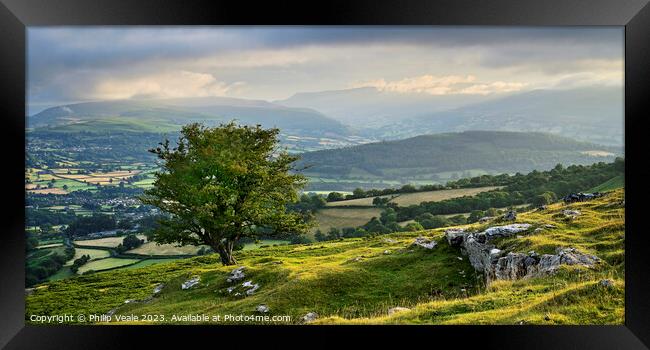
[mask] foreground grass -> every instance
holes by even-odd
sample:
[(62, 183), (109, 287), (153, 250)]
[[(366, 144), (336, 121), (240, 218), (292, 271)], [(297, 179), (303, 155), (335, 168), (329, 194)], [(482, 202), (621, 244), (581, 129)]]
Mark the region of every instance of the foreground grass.
[[(47, 315), (68, 313), (103, 314), (118, 307), (116, 315), (165, 315), (165, 322), (171, 322), (171, 315), (203, 314), (212, 315), (238, 314), (253, 315), (258, 304), (266, 304), (270, 309), (269, 315), (290, 315), (294, 324), (309, 311), (319, 313), (318, 324), (622, 324), (624, 319), (624, 209), (618, 204), (623, 198), (623, 190), (599, 199), (567, 206), (559, 203), (549, 206), (546, 210), (521, 213), (516, 221), (531, 223), (534, 229), (549, 224), (556, 227), (500, 241), (500, 247), (516, 251), (534, 250), (540, 253), (552, 253), (556, 247), (574, 247), (602, 258), (603, 262), (597, 269), (565, 268), (553, 276), (515, 281), (499, 281), (485, 287), (482, 275), (475, 273), (467, 259), (444, 241), (442, 229), (302, 245), (279, 246), (236, 252), (240, 265), (247, 266), (245, 280), (260, 284), (260, 289), (250, 297), (235, 296), (242, 286), (229, 294), (225, 288), (237, 285), (224, 281), (233, 267), (222, 267), (216, 254), (162, 263), (135, 269), (123, 269), (86, 275), (41, 285), (27, 299), (26, 317), (32, 314)], [(439, 244), (432, 251), (409, 246), (419, 234), (438, 239)], [(193, 276), (201, 276), (201, 284), (189, 290), (182, 290), (179, 285)], [(166, 284), (161, 293), (149, 301), (124, 304), (126, 300), (147, 300), (158, 283)], [(566, 219), (560, 212), (565, 209), (579, 210), (583, 214), (572, 220)], [(406, 307), (410, 310), (388, 315), (388, 309), (397, 306)], [(603, 279), (613, 280), (613, 287), (603, 287), (598, 283)], [(481, 229), (498, 223), (467, 225), (472, 229)]]

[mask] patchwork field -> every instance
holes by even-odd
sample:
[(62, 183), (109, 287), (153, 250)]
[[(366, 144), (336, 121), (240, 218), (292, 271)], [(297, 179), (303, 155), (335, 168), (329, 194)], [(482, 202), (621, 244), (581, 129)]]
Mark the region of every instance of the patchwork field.
[[(153, 169), (140, 169), (143, 165), (137, 165), (120, 166), (125, 170), (109, 171), (101, 171), (93, 172), (89, 174), (79, 173), (80, 169), (76, 168), (64, 168), (42, 169), (30, 168), (26, 169), (25, 178), (31, 182), (25, 184), (25, 189), (32, 193), (46, 193), (63, 194), (78, 190), (94, 190), (94, 186), (99, 185), (105, 186), (114, 185), (118, 185), (122, 181), (126, 181), (137, 175), (145, 175), (150, 173)], [(148, 178), (141, 179), (131, 185), (138, 187), (146, 186), (153, 180)], [(47, 187), (53, 179), (54, 188), (49, 189)], [(40, 189), (35, 188), (40, 184)]]
[[(466, 196), (472, 196), (482, 192), (490, 191), (501, 187), (495, 186), (489, 186), (485, 187), (473, 188), (454, 189), (435, 191), (431, 191), (379, 196), (383, 198), (394, 198), (389, 202), (396, 203), (400, 206), (416, 205), (426, 201), (434, 202)], [(332, 202), (327, 203), (328, 207), (361, 206), (372, 207), (372, 202), (375, 197), (370, 197), (364, 198)]]

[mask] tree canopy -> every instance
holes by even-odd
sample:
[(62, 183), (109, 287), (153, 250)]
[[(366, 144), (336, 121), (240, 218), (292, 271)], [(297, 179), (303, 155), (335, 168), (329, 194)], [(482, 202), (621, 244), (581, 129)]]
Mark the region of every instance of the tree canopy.
[(154, 205), (170, 215), (162, 220), (152, 236), (154, 240), (161, 243), (208, 245), (218, 252), (224, 265), (231, 265), (237, 263), (232, 255), (233, 247), (241, 238), (305, 233), (310, 225), (299, 212), (287, 211), (287, 205), (298, 200), (297, 191), (305, 185), (306, 179), (302, 174), (292, 173), (294, 161), (299, 158), (277, 148), (279, 129), (264, 129), (260, 126), (239, 126), (233, 122), (211, 128), (195, 123), (183, 127), (176, 147), (171, 147), (168, 138), (152, 151), (160, 160), (161, 171), (156, 173), (153, 186), (140, 199), (146, 204)]

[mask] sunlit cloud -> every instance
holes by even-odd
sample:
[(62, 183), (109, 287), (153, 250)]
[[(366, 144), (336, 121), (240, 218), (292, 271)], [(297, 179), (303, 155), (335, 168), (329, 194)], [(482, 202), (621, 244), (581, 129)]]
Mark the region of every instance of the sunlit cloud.
[(489, 94), (519, 91), (525, 87), (527, 83), (497, 81), (488, 83), (475, 83), (477, 78), (473, 75), (460, 76), (456, 75), (441, 76), (423, 75), (422, 76), (412, 77), (394, 81), (388, 81), (384, 79), (379, 79), (352, 84), (351, 87), (373, 87), (380, 91), (385, 91), (401, 93), (419, 93), (433, 95), (472, 94), (485, 95)]
[(130, 78), (117, 79), (113, 78), (104, 80), (97, 84), (94, 90), (88, 97), (94, 99), (118, 99), (141, 98), (173, 98), (196, 97), (223, 96), (231, 91), (242, 87), (245, 83), (243, 82), (227, 83), (219, 81), (211, 74), (186, 71), (171, 71), (152, 75)]

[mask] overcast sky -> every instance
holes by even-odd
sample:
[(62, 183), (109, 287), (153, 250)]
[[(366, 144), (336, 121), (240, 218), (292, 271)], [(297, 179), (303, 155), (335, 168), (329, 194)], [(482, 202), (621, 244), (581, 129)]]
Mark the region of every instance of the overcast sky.
[(296, 27), (29, 27), (28, 32), (28, 106), (30, 115), (50, 106), (83, 101), (115, 99), (223, 96), (269, 100), (284, 99), (298, 92), (334, 90), (366, 86), (397, 93), (442, 95), (473, 94), (487, 95), (543, 88), (560, 89), (581, 86), (608, 85), (623, 86), (624, 27)]

